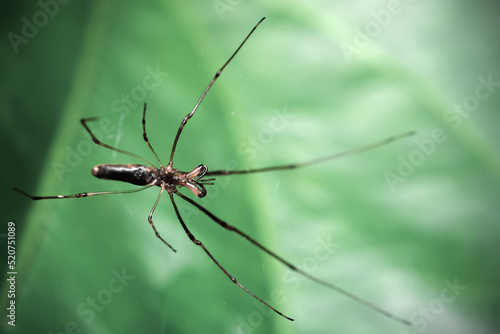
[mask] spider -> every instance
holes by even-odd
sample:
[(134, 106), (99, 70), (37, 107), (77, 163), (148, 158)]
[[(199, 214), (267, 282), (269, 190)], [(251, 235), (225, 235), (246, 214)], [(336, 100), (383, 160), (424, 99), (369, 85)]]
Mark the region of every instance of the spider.
[(247, 174), (300, 168), (364, 152), (415, 134), (413, 131), (393, 136), (366, 146), (300, 163), (246, 170), (221, 170), (209, 171), (206, 165), (201, 164), (190, 171), (182, 171), (174, 168), (173, 162), (177, 144), (184, 127), (193, 116), (209, 91), (222, 72), (265, 18), (264, 16), (253, 28), (230, 57), (216, 73), (206, 88), (190, 113), (183, 118), (175, 136), (168, 164), (164, 166), (149, 141), (146, 131), (146, 103), (144, 104), (142, 122), (143, 138), (158, 163), (159, 167), (136, 154), (111, 146), (100, 141), (93, 133), (87, 123), (98, 119), (96, 118), (86, 118), (80, 120), (83, 126), (90, 136), (95, 144), (142, 161), (145, 164), (102, 164), (93, 167), (92, 174), (97, 178), (121, 181), (136, 185), (141, 187), (135, 189), (119, 191), (85, 192), (68, 195), (42, 196), (33, 196), (17, 188), (15, 190), (34, 200), (53, 199), (80, 198), (108, 194), (118, 194), (138, 192), (156, 186), (161, 189), (148, 217), (148, 221), (157, 237), (166, 245), (175, 252), (174, 248), (159, 234), (153, 222), (152, 216), (164, 191), (168, 194), (176, 215), (183, 229), (191, 241), (202, 249), (218, 267), (232, 282), (266, 306), (284, 318), (292, 321), (295, 320), (284, 314), (266, 302), (242, 284), (221, 265), (200, 240), (191, 233), (180, 214), (175, 199), (175, 195), (192, 205), (222, 227), (239, 235), (292, 270), (305, 277), (360, 303), (389, 318), (407, 325), (411, 323), (347, 291), (307, 273), (275, 253), (241, 230), (218, 217), (196, 202), (178, 190), (188, 188), (196, 197), (203, 198), (207, 193), (206, 186), (213, 185), (214, 178), (204, 178), (208, 176), (224, 176), (236, 174)]

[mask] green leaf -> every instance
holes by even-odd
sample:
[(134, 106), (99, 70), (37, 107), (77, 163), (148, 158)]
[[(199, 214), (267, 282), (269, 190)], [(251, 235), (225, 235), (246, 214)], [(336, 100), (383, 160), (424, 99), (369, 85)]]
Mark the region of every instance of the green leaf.
[[(43, 6), (39, 3), (11, 5), (3, 22), (5, 36), (12, 32), (28, 40), (16, 46), (7, 37), (2, 45), (2, 124), (4, 163), (2, 169), (3, 222), (14, 221), (16, 228), (16, 329), (2, 321), (3, 331), (28, 333), (328, 333), (332, 332), (393, 333), (494, 332), (498, 310), (498, 259), (498, 209), (500, 165), (498, 150), (498, 73), (495, 11), (463, 2), (341, 2), (336, 4), (297, 2), (250, 3), (233, 1), (157, 2), (148, 5), (131, 1), (92, 2), (60, 4), (48, 1)], [(142, 162), (93, 144), (78, 119), (98, 116), (90, 125), (101, 141), (157, 163), (142, 138), (142, 106), (146, 101), (148, 138), (163, 163), (167, 163), (175, 134), (183, 117), (190, 112), (211, 78), (263, 15), (268, 17), (226, 68), (184, 130), (175, 153), (175, 167), (187, 171), (203, 163), (211, 170), (258, 168), (306, 161), (361, 146), (414, 129), (418, 134), (362, 154), (301, 169), (217, 178), (205, 199), (195, 199), (215, 215), (238, 228), (309, 273), (353, 293), (415, 324), (410, 329), (314, 282), (301, 278), (236, 234), (222, 228), (178, 197), (176, 202), (190, 230), (238, 281), (296, 321), (290, 322), (272, 312), (235, 285), (185, 234), (165, 193), (152, 217), (159, 232), (178, 252), (174, 253), (154, 236), (147, 219), (160, 189), (149, 189), (138, 193), (33, 202), (10, 189), (15, 186), (35, 195), (73, 194), (77, 192), (134, 189), (132, 185), (96, 179), (89, 173), (94, 164)], [(10, 301), (8, 284), (3, 284), (1, 302), (5, 310)], [(7, 226), (0, 233), (2, 245), (7, 243)], [(34, 24), (31, 38), (26, 22)]]

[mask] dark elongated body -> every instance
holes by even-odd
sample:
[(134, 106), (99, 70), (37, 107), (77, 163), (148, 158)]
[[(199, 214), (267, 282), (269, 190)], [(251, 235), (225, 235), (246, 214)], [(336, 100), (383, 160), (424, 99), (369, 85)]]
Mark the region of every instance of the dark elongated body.
[(95, 177), (103, 179), (123, 181), (129, 183), (136, 185), (144, 186), (154, 181), (157, 177), (156, 173), (149, 168), (143, 165), (137, 164), (102, 164), (96, 166), (92, 168), (92, 173)]

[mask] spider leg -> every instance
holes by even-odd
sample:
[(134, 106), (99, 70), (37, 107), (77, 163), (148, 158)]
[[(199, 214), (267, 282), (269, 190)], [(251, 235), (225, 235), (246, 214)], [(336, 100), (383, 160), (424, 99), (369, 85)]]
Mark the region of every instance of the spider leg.
[(235, 232), (241, 236), (246, 240), (250, 242), (272, 257), (288, 267), (288, 268), (309, 279), (319, 284), (337, 292), (359, 303), (364, 305), (377, 312), (387, 317), (409, 326), (411, 326), (411, 322), (394, 315), (391, 313), (349, 292), (334, 285), (309, 274), (294, 265), (280, 256), (273, 252), (251, 237), (237, 228), (220, 219), (205, 208), (188, 197), (178, 192), (177, 195), (197, 208), (222, 227), (229, 231)]
[[(185, 232), (188, 236), (191, 241), (196, 245), (201, 247), (204, 251), (210, 258), (224, 273), (232, 282), (252, 296), (260, 302), (278, 314), (287, 319), (293, 321), (293, 319), (285, 315), (267, 303), (243, 285), (236, 280), (236, 278), (229, 273), (214, 257), (203, 244), (202, 242), (195, 238), (195, 237), (190, 231), (187, 227), (182, 218), (179, 212), (173, 196), (174, 195), (169, 193), (170, 198), (174, 208), (176, 214)], [(177, 195), (184, 199), (188, 198), (176, 192)], [(191, 199), (187, 201), (191, 203)]]
[(113, 147), (100, 141), (101, 140), (97, 139), (90, 129), (87, 124), (87, 122), (94, 121), (95, 121), (99, 118), (94, 117), (92, 118), (85, 118), (80, 120), (82, 124), (91, 137), (94, 143), (98, 145), (117, 152), (133, 157), (140, 160), (144, 162), (150, 167), (154, 167), (154, 165), (145, 159), (133, 153)]
[(219, 175), (246, 174), (255, 173), (279, 170), (286, 170), (299, 168), (317, 164), (332, 160), (354, 155), (377, 148), (403, 138), (415, 135), (416, 131), (411, 131), (405, 133), (390, 137), (380, 141), (364, 146), (354, 149), (335, 154), (312, 160), (301, 163), (254, 169), (246, 170), (223, 170), (209, 171), (204, 175), (209, 176)]
[(189, 120), (194, 114), (203, 100), (210, 89), (220, 75), (224, 69), (235, 56), (239, 51), (258, 26), (265, 18), (265, 17), (258, 22), (246, 37), (236, 50), (231, 56), (224, 64), (216, 73), (195, 105), (192, 111), (184, 117), (177, 132), (176, 136), (173, 143), (169, 164), (172, 165), (177, 143), (181, 133), (184, 127)]
[(53, 199), (76, 198), (80, 198), (94, 196), (98, 195), (113, 194), (117, 194), (132, 193), (141, 191), (152, 186), (153, 185), (147, 185), (140, 188), (130, 190), (114, 191), (92, 192), (85, 192), (68, 195), (41, 196), (32, 196), (16, 187), (13, 188), (14, 190), (19, 192), (24, 195), (34, 200), (49, 199)]
[(171, 249), (175, 252), (177, 251), (167, 242), (163, 239), (155, 227), (155, 226), (152, 219), (153, 214), (156, 208), (159, 201), (164, 190), (164, 188), (162, 187), (158, 196), (150, 213), (148, 217), (148, 221), (154, 231), (156, 236), (165, 244)]
[(163, 167), (163, 165), (160, 160), (158, 156), (152, 147), (147, 136), (146, 131), (145, 123), (146, 123), (145, 119), (146, 113), (146, 109), (147, 105), (148, 104), (144, 103), (143, 114), (142, 122), (143, 130), (143, 138), (146, 143), (154, 155), (156, 159), (160, 165), (160, 167)]

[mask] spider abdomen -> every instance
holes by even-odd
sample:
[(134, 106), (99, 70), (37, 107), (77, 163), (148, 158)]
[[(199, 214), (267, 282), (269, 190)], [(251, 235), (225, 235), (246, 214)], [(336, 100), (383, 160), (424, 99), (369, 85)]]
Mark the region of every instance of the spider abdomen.
[(136, 185), (140, 185), (144, 186), (152, 182), (156, 178), (154, 172), (149, 168), (145, 166), (138, 164), (102, 164), (93, 166), (92, 173), (95, 177), (103, 179), (114, 180), (130, 183)]

